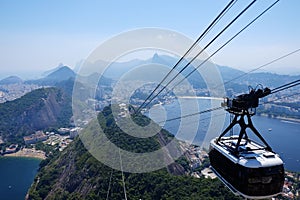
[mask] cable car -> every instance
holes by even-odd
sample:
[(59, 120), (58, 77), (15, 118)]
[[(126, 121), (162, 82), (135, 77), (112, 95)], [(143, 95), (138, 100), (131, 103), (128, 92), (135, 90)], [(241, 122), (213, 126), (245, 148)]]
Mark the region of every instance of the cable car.
[(212, 168), (216, 175), (235, 193), (250, 199), (254, 199), (269, 198), (277, 195), (282, 192), (284, 177), (284, 171), (283, 162), (277, 154), (266, 150), (256, 142), (242, 139), (238, 154), (235, 151), (236, 144), (239, 138), (235, 136), (221, 138), (221, 141), (217, 142), (217, 138), (211, 141), (209, 156)]
[[(260, 199), (273, 197), (281, 193), (282, 191), (284, 180), (284, 168), (283, 163), (278, 154), (276, 154), (252, 124), (251, 118), (255, 113), (255, 108), (258, 107), (258, 99), (269, 94), (270, 90), (267, 88), (264, 90), (259, 89), (256, 91), (253, 90), (248, 94), (241, 95), (234, 99), (227, 99), (224, 105), (227, 107), (227, 111), (235, 116), (233, 120), (227, 128), (222, 132), (220, 136), (212, 140), (210, 144), (209, 156), (212, 169), (222, 182), (234, 193), (250, 199)], [(251, 129), (254, 134), (259, 138), (263, 145), (249, 138), (246, 132), (246, 129)], [(240, 131), (239, 135), (224, 136), (236, 125), (240, 125)]]

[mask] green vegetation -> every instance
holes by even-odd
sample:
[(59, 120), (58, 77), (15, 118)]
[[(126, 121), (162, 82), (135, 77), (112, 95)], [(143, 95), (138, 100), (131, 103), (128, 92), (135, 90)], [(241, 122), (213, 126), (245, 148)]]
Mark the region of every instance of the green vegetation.
[[(124, 199), (124, 195), (122, 177), (122, 172), (112, 169), (98, 161), (85, 149), (78, 137), (74, 142), (64, 151), (58, 155), (48, 159), (42, 163), (41, 167), (35, 181), (29, 191), (29, 199), (37, 200), (42, 199), (99, 199)], [(238, 199), (229, 192), (220, 181), (201, 178), (197, 179), (186, 175), (176, 176), (169, 174), (166, 168), (154, 172), (137, 174), (124, 173), (126, 192), (128, 199)], [(142, 152), (156, 149), (159, 145), (158, 139), (154, 137), (147, 140), (136, 140), (123, 133), (116, 125), (111, 115), (111, 107), (106, 107), (103, 112), (99, 114), (98, 120), (105, 130), (105, 134), (114, 142), (122, 148), (138, 152)], [(135, 116), (140, 123), (147, 123), (147, 119), (141, 119), (141, 116)], [(186, 160), (180, 159), (177, 163), (187, 165)], [(164, 131), (164, 138), (171, 137)]]
[(4, 140), (8, 142), (18, 143), (21, 144), (23, 140), (22, 136), (30, 134), (38, 130), (42, 130), (46, 128), (53, 127), (55, 128), (69, 125), (72, 114), (71, 101), (71, 97), (66, 94), (61, 90), (57, 88), (42, 88), (33, 91), (16, 100), (7, 102), (0, 104), (0, 135), (3, 136)]
[[(98, 116), (98, 120), (108, 139), (113, 143), (119, 147), (127, 151), (138, 153), (141, 153), (154, 151), (159, 149), (160, 145), (158, 141), (158, 137), (156, 136), (145, 138), (140, 138), (129, 135), (123, 132), (118, 126), (115, 122), (111, 107), (109, 106), (104, 108), (103, 112), (101, 112)], [(134, 121), (138, 124), (142, 126), (149, 124), (150, 119), (148, 118), (143, 117), (139, 116), (134, 116)]]
[[(51, 199), (105, 199), (108, 191), (111, 175), (111, 182), (110, 186), (109, 199), (124, 199), (121, 171), (113, 170), (99, 162), (88, 153), (84, 148), (81, 142), (77, 139), (73, 146), (67, 152), (62, 154), (58, 159), (53, 159), (45, 166), (41, 169), (35, 181), (36, 188), (32, 187), (30, 190), (30, 199), (44, 199), (47, 195)], [(133, 174), (125, 173), (125, 183), (127, 191), (127, 195), (128, 199), (239, 199), (234, 196), (224, 187), (222, 183), (217, 180), (203, 179), (205, 178), (198, 179), (187, 176), (175, 176), (170, 174), (164, 169), (155, 172), (140, 174)]]
[[(34, 146), (36, 150), (41, 150), (47, 154), (45, 155), (48, 155), (52, 153), (57, 151), (58, 145), (58, 144), (55, 146), (50, 145), (46, 144), (43, 143), (43, 142), (39, 142), (34, 145)], [(31, 146), (30, 144), (29, 146)]]
[(181, 165), (186, 171), (190, 170), (189, 162), (188, 161), (186, 157), (184, 156), (182, 156), (178, 158), (175, 162)]

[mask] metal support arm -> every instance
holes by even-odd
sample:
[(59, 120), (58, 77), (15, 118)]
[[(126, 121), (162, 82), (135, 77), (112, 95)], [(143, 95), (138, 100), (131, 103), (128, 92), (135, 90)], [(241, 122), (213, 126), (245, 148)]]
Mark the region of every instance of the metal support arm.
[[(251, 116), (248, 110), (243, 110), (243, 112), (241, 114), (235, 113), (234, 119), (233, 120), (229, 126), (223, 131), (217, 140), (218, 143), (224, 135), (238, 123), (241, 129), (239, 135), (238, 141), (236, 145), (236, 149), (234, 149), (238, 152), (241, 141), (244, 137), (248, 142), (248, 137), (246, 131), (247, 128), (250, 128), (257, 137), (263, 142), (266, 147), (266, 151), (267, 150), (272, 152), (272, 149), (265, 140), (262, 136), (253, 125), (251, 118)], [(247, 119), (248, 123), (246, 124), (244, 117), (247, 116)], [(237, 118), (240, 117), (239, 119)]]

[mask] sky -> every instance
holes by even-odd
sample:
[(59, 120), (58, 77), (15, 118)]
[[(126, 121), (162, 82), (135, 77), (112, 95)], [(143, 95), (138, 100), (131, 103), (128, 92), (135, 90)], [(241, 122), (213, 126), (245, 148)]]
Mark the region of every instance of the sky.
[[(18, 75), (25, 78), (29, 78), (44, 71), (54, 68), (62, 63), (74, 69), (80, 60), (87, 58), (91, 52), (103, 42), (110, 38), (123, 32), (139, 28), (154, 27), (172, 30), (183, 34), (194, 41), (225, 6), (230, 0), (189, 0), (185, 1), (157, 0), (146, 1), (132, 0), (125, 1), (75, 0), (25, 0), (0, 0), (0, 77), (11, 75)], [(211, 59), (215, 63), (232, 67), (245, 71), (250, 70), (288, 53), (300, 48), (300, 0), (281, 0), (280, 2), (218, 53)], [(259, 0), (247, 12), (206, 51), (210, 55), (219, 45), (225, 42), (265, 8), (275, 0)], [(262, 70), (284, 74), (300, 74), (300, 52), (265, 68)], [(205, 46), (208, 41), (243, 8), (251, 1), (248, 0), (239, 0), (232, 9), (220, 23), (207, 39), (202, 41), (199, 46)]]

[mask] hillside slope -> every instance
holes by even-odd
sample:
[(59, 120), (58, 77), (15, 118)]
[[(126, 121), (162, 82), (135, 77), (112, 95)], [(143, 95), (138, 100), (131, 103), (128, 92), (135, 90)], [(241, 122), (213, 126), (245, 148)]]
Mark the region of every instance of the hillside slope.
[(17, 76), (10, 76), (4, 79), (0, 80), (0, 85), (4, 85), (15, 84), (19, 84), (23, 83), (23, 80)]
[(25, 135), (37, 130), (42, 130), (46, 128), (53, 127), (58, 127), (62, 126), (69, 125), (72, 114), (71, 103), (71, 98), (61, 90), (57, 88), (41, 88), (43, 89), (38, 89), (31, 92), (18, 99), (0, 104), (0, 133), (4, 138), (9, 140), (15, 138), (20, 138), (19, 136)]
[[(58, 156), (53, 158), (49, 158), (41, 163), (41, 168), (32, 186), (29, 191), (29, 199), (103, 199), (124, 199), (124, 194), (122, 176), (120, 171), (114, 170), (98, 161), (85, 149), (78, 137), (67, 149)], [(223, 185), (220, 181), (201, 178), (199, 179), (184, 175), (176, 176), (169, 173), (167, 168), (148, 173), (124, 173), (126, 193), (128, 199), (237, 199)], [(111, 117), (110, 109), (106, 108), (99, 116), (99, 122), (101, 126), (105, 126), (105, 134), (115, 143), (122, 148), (137, 152), (141, 152), (146, 150), (151, 151), (159, 147), (159, 142), (157, 136), (143, 141), (138, 139), (127, 137), (116, 128), (115, 123), (111, 121)], [(163, 131), (163, 137), (166, 139), (171, 137), (167, 132)], [(93, 125), (90, 124), (85, 131), (93, 131)], [(141, 122), (146, 120), (140, 118), (136, 120)]]

